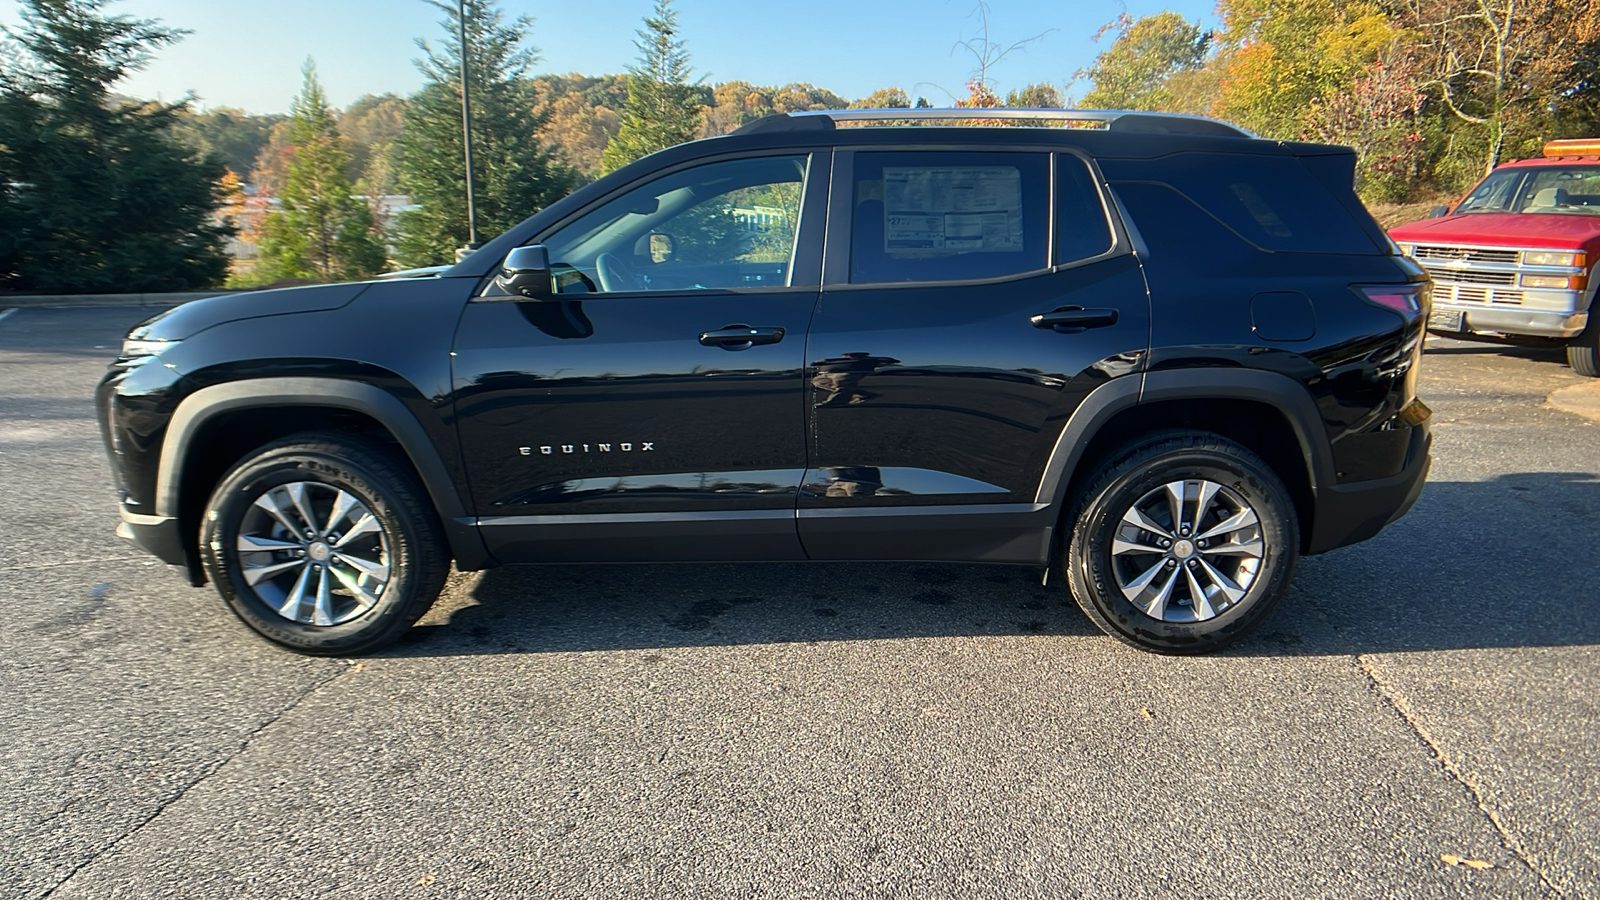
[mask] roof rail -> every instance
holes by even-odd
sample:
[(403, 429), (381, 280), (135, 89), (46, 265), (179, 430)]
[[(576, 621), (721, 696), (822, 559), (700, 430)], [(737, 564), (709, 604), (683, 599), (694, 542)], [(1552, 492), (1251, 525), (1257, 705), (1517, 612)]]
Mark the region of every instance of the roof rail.
[(1141, 111), (1025, 108), (917, 108), (913, 109), (860, 109), (803, 111), (768, 116), (741, 127), (735, 133), (829, 129), (841, 124), (894, 123), (928, 124), (957, 123), (985, 120), (1050, 123), (1092, 123), (1108, 131), (1204, 135), (1255, 138), (1256, 134), (1221, 120), (1199, 116)]

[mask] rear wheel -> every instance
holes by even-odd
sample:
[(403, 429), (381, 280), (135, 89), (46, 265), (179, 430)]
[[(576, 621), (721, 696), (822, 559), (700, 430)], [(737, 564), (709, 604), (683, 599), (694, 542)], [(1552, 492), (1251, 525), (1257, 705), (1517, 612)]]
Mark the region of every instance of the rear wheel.
[(1591, 310), (1588, 327), (1567, 345), (1567, 356), (1570, 367), (1578, 374), (1589, 377), (1600, 377), (1600, 308)]
[(1299, 556), (1298, 518), (1283, 483), (1266, 463), (1248, 449), (1217, 435), (1199, 432), (1165, 432), (1131, 444), (1106, 460), (1076, 499), (1066, 557), (1067, 576), (1075, 599), (1093, 622), (1109, 634), (1140, 649), (1181, 654), (1210, 652), (1241, 638), (1262, 623), (1287, 592)]
[(259, 449), (235, 467), (220, 483), (210, 499), (202, 527), (202, 560), (219, 593), (243, 622), (266, 638), (292, 650), (313, 655), (344, 655), (371, 651), (396, 639), (427, 611), (441, 589), (450, 565), (441, 528), (409, 468), (383, 448), (339, 434), (297, 435)]

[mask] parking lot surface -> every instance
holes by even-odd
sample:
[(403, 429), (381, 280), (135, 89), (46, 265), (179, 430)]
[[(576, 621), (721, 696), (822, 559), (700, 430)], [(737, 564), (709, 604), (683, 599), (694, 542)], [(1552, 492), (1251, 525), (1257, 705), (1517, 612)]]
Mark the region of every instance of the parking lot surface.
[(273, 648), (238, 625), (216, 596), (114, 538), (115, 502), (92, 411), (91, 390), (122, 331), (145, 313), (115, 309), (24, 310), (0, 320), (0, 897), (1137, 897), (1600, 897), (1600, 424), (1546, 404), (1548, 394), (1580, 382), (1554, 353), (1435, 341), (1424, 359), (1422, 396), (1435, 409), (1435, 468), (1417, 508), (1374, 541), (1303, 561), (1291, 597), (1257, 635), (1221, 655), (1190, 660), (1137, 653), (1094, 631), (1061, 587), (1023, 569), (924, 564), (548, 567), (454, 576), (441, 602), (398, 648), (363, 660), (309, 660)]

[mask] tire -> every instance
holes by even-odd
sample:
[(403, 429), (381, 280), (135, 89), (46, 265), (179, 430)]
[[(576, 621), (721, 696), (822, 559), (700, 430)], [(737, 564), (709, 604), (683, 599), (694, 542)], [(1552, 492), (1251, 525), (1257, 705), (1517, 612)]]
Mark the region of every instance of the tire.
[(291, 650), (310, 655), (353, 655), (371, 651), (395, 641), (427, 611), (443, 587), (451, 560), (438, 518), (409, 467), (385, 448), (336, 432), (294, 435), (256, 450), (225, 475), (209, 499), (201, 527), (201, 558), (207, 573), (228, 605), (245, 624), (265, 638)]
[[(1298, 559), (1300, 542), (1297, 512), (1282, 481), (1260, 457), (1238, 444), (1208, 432), (1159, 432), (1125, 446), (1098, 466), (1068, 509), (1070, 528), (1065, 564), (1070, 591), (1087, 616), (1106, 633), (1136, 648), (1167, 654), (1199, 654), (1216, 650), (1240, 639), (1262, 623), (1287, 593)], [(1171, 499), (1176, 491), (1184, 498), (1175, 524)], [(1196, 517), (1202, 499), (1206, 508)]]
[(1589, 323), (1585, 329), (1567, 345), (1566, 351), (1569, 365), (1577, 374), (1589, 377), (1600, 377), (1600, 303), (1591, 310)]

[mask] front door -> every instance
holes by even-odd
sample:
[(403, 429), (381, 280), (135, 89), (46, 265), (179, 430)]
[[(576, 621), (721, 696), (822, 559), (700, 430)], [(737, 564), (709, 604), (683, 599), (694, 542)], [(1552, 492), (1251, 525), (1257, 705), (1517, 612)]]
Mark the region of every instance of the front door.
[(834, 197), (830, 225), (825, 290), (811, 328), (807, 387), (812, 451), (798, 511), (803, 544), (812, 558), (949, 558), (1031, 563), (1046, 556), (1055, 512), (1037, 499), (1043, 469), (1068, 417), (1087, 393), (1110, 378), (1140, 371), (1149, 341), (1148, 295), (1138, 261), (1112, 227), (1097, 179), (1085, 161), (1073, 155), (1034, 151), (862, 150), (836, 157)]
[(825, 204), (827, 159), (791, 154), (711, 162), (678, 169), (610, 197), (537, 239), (548, 248), (558, 292), (549, 300), (517, 302), (492, 290), (467, 306), (457, 334), (453, 367), (459, 429), (479, 523), (491, 552), (502, 562), (671, 559), (800, 559), (793, 511), (805, 467), (803, 349), (818, 290), (820, 216), (803, 215), (810, 194)]

